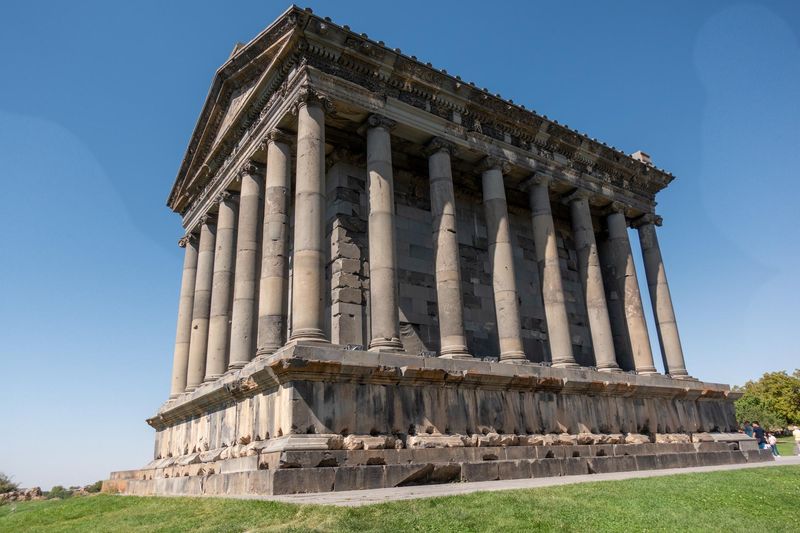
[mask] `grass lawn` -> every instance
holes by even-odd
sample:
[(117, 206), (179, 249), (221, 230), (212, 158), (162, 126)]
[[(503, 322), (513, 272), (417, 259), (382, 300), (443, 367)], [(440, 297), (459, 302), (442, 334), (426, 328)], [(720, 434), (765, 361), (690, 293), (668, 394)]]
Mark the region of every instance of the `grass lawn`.
[(800, 466), (778, 466), (764, 468), (617, 481), (595, 482), (566, 486), (476, 494), (407, 501), (353, 508), (211, 498), (165, 498), (100, 495), (57, 501), (29, 502), (0, 506), (0, 531), (52, 532), (61, 531), (188, 531), (197, 532), (328, 531), (512, 531), (551, 530), (586, 531), (672, 531), (676, 530), (715, 531), (743, 531), (747, 530), (796, 531), (800, 528)]
[(791, 456), (796, 454), (794, 450), (795, 446), (794, 436), (789, 436), (787, 437), (780, 437), (778, 440), (778, 453), (783, 456)]

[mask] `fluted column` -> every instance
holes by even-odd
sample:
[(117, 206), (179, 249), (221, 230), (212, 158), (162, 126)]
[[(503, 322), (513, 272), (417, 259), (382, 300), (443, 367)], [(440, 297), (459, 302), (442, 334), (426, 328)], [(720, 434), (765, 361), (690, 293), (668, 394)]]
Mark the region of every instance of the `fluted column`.
[(577, 256), (577, 265), (587, 309), (588, 320), (597, 369), (601, 371), (620, 371), (616, 358), (613, 341), (613, 337), (603, 282), (595, 235), (591, 215), (587, 192), (578, 190), (564, 200), (570, 205), (572, 227)]
[(290, 174), (291, 150), (289, 136), (278, 130), (272, 130), (265, 141), (267, 146), (267, 161), (262, 248), (262, 258), (260, 288), (257, 345), (257, 355), (270, 354), (283, 345), (286, 314), (284, 303), (284, 294), (287, 288), (288, 236), (288, 205), (287, 196), (290, 183)]
[(184, 392), (186, 387), (192, 324), (192, 315), (198, 258), (198, 240), (196, 235), (188, 234), (179, 240), (179, 245), (185, 249), (176, 333), (171, 384), (170, 398), (174, 398)]
[(219, 208), (217, 220), (217, 226), (210, 311), (209, 331), (205, 373), (205, 381), (211, 381), (221, 376), (226, 370), (227, 357), (231, 319), (231, 297), (233, 289), (234, 252), (236, 239), (235, 230), (237, 211), (237, 200), (236, 196), (226, 191), (218, 198)]
[(507, 164), (493, 157), (486, 157), (481, 164), (483, 200), (487, 227), (488, 249), (492, 271), (492, 278), (496, 319), (500, 348), (500, 361), (525, 361), (525, 357), (522, 341), (518, 297), (515, 274), (513, 251), (511, 241), (503, 173), (508, 171)]
[(621, 297), (635, 371), (642, 374), (652, 374), (657, 372), (654, 366), (653, 357), (641, 299), (636, 271), (627, 230), (627, 224), (623, 206), (616, 202), (611, 205), (611, 211), (607, 216), (609, 242), (614, 264), (614, 275), (617, 285), (618, 292)]
[(325, 168), (325, 111), (322, 99), (313, 90), (305, 88), (301, 93), (298, 104), (297, 160), (295, 202), (292, 290), (292, 324), (290, 340), (297, 342), (328, 342), (324, 330), (324, 268)]
[(259, 246), (259, 231), (263, 183), (263, 167), (250, 161), (240, 170), (241, 186), (239, 212), (237, 228), (237, 243), (235, 277), (231, 323), (230, 358), (228, 368), (233, 369), (241, 368), (253, 358), (255, 351), (255, 323)]
[(572, 367), (577, 366), (574, 358), (564, 295), (557, 244), (557, 238), (551, 211), (549, 192), (549, 176), (537, 174), (526, 185), (528, 189), (531, 209), (535, 248), (540, 274), (544, 309), (551, 355), (551, 362), (553, 367)]
[(450, 158), (455, 149), (453, 144), (439, 138), (434, 138), (427, 147), (430, 186), (435, 272), (440, 339), (440, 356), (448, 358), (469, 358), (464, 329), (460, 266), (456, 221), (455, 202)]
[(215, 221), (210, 215), (206, 215), (201, 219), (200, 238), (193, 307), (189, 357), (186, 391), (192, 391), (204, 381), (209, 324), (209, 317), (212, 286), (216, 233)]
[(661, 226), (661, 218), (657, 216), (648, 214), (635, 221), (634, 226), (638, 227), (638, 231), (647, 281), (663, 360), (666, 373), (675, 378), (689, 378), (686, 367), (663, 261), (656, 233), (656, 226)]
[(402, 350), (403, 346), (400, 340), (398, 306), (397, 301), (398, 295), (396, 267), (395, 228), (394, 217), (395, 213), (390, 131), (397, 123), (379, 115), (370, 115), (367, 124), (367, 162), (369, 205), (368, 228), (369, 249), (370, 313), (371, 337), (368, 349), (382, 351)]

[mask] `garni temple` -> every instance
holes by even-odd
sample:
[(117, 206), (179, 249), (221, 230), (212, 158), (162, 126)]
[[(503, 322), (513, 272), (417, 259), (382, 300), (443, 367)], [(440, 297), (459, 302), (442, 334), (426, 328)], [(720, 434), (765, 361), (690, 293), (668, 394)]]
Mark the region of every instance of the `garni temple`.
[[(247, 45), (238, 45), (216, 74), (168, 199), (168, 207), (182, 217), (184, 258), (169, 398), (148, 422), (156, 431), (153, 461), (139, 469), (112, 473), (103, 490), (133, 494), (233, 495), (336, 491), (435, 483), (539, 477), (773, 460), (736, 429), (733, 401), (739, 396), (727, 386), (694, 379), (684, 357), (657, 234), (662, 221), (655, 212), (656, 196), (674, 179), (642, 152), (628, 154), (349, 29), (293, 5)], [(664, 374), (657, 370), (645, 317), (652, 312)], [(636, 230), (645, 268), (637, 273), (629, 233)], [(638, 277), (648, 289), (650, 305), (645, 310)]]

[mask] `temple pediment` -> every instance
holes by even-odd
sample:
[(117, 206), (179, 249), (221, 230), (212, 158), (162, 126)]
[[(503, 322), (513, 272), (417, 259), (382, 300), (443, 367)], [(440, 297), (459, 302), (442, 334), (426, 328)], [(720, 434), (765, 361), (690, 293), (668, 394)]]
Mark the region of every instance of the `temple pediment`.
[(639, 210), (673, 179), (672, 175), (639, 158), (635, 158), (584, 134), (454, 76), (361, 34), (293, 6), (248, 44), (235, 46), (230, 58), (217, 72), (167, 203), (176, 212), (185, 213), (195, 195), (213, 179), (214, 175), (235, 152), (244, 135), (263, 115), (271, 96), (299, 69), (315, 70), (384, 101), (392, 101), (412, 106), (446, 122), (449, 133), (466, 140), (477, 139), (503, 145), (545, 165), (558, 164), (558, 172), (587, 178), (616, 189), (629, 191), (639, 198)]

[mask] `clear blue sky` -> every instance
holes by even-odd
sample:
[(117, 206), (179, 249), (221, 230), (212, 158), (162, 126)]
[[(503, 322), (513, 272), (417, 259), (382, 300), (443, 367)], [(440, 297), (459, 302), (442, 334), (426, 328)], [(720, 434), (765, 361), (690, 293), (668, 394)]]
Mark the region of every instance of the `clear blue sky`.
[[(0, 22), (0, 173), (4, 227), (0, 255), (0, 371), (4, 420), (0, 432), (0, 468), (25, 485), (83, 484), (105, 477), (111, 470), (141, 467), (151, 458), (153, 431), (143, 422), (167, 398), (182, 256), (175, 242), (182, 233), (179, 220), (164, 203), (212, 78), (237, 41), (248, 41), (288, 7), (286, 3), (261, 0), (223, 4), (216, 2), (18, 2), (5, 4)], [(629, 152), (642, 149), (678, 177), (660, 198), (658, 210), (665, 220), (660, 235), (689, 370), (701, 379), (738, 384), (768, 371), (799, 367), (798, 213), (800, 154), (800, 3), (794, 2), (521, 2), (362, 2), (309, 2), (316, 12), (474, 82)]]

